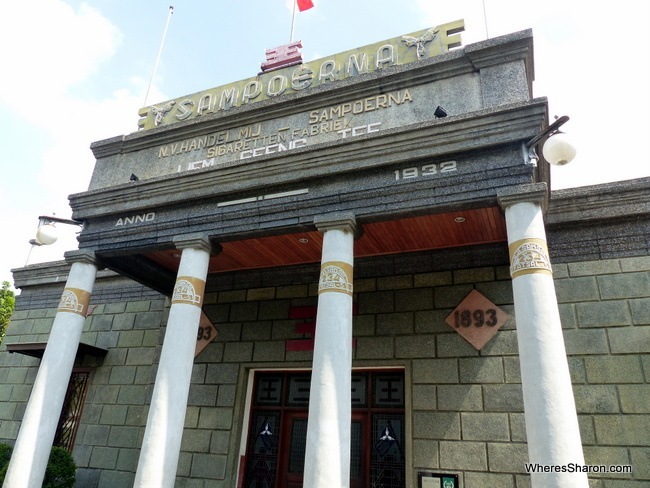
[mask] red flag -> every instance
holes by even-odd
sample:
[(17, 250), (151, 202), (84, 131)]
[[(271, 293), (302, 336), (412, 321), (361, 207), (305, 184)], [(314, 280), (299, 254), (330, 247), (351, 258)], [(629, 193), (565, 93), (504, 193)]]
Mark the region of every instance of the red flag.
[(299, 11), (303, 11), (312, 8), (314, 5), (312, 0), (297, 0), (297, 3)]

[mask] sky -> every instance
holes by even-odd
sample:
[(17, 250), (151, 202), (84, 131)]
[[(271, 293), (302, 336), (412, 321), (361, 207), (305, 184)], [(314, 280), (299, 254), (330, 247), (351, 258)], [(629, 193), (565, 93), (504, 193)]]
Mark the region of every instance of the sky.
[[(11, 268), (62, 259), (64, 251), (77, 248), (76, 227), (58, 224), (59, 240), (51, 246), (33, 247), (28, 242), (34, 237), (40, 214), (71, 218), (68, 195), (86, 191), (95, 160), (88, 146), (95, 141), (137, 131), (138, 108), (254, 76), (258, 71), (266, 50), (290, 42), (292, 0), (166, 0), (19, 0), (2, 4), (3, 26), (0, 32), (0, 201), (3, 221), (0, 260), (0, 281), (13, 282)], [(530, 28), (534, 36), (535, 79), (532, 96), (549, 98), (549, 116), (569, 115), (570, 121), (562, 127), (579, 151), (574, 161), (567, 166), (551, 168), (553, 190), (650, 176), (650, 153), (643, 143), (650, 135), (650, 28), (650, 2), (643, 0), (617, 0), (615, 7), (572, 0), (455, 0), (441, 3), (431, 0), (313, 0), (316, 7), (296, 14), (294, 40), (302, 40), (305, 62), (459, 19), (465, 19), (464, 45)], [(152, 75), (160, 49), (160, 60), (152, 83)], [(170, 19), (169, 5), (175, 6)]]

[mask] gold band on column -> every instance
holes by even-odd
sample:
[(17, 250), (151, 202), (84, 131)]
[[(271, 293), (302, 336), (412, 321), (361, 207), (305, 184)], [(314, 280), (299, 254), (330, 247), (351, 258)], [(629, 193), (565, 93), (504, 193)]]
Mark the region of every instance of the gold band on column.
[(349, 263), (338, 261), (332, 261), (321, 264), (321, 268), (318, 293), (335, 292), (352, 295), (353, 291), (353, 266)]
[(205, 281), (191, 276), (179, 276), (177, 278), (172, 297), (172, 304), (181, 303), (193, 305), (201, 308), (205, 289)]
[(514, 242), (509, 245), (509, 250), (511, 266), (510, 273), (512, 278), (525, 274), (538, 273), (552, 275), (552, 269), (548, 253), (547, 244), (545, 240), (537, 238), (526, 238)]
[(58, 306), (57, 312), (68, 312), (77, 314), (86, 317), (91, 294), (90, 292), (76, 288), (65, 288)]

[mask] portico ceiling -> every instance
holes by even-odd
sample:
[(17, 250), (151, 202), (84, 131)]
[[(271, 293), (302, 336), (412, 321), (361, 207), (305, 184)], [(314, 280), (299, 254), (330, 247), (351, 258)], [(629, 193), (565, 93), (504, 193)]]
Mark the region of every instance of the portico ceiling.
[[(363, 234), (355, 242), (355, 258), (366, 257), (398, 253), (429, 250), (506, 241), (505, 218), (498, 207), (482, 208), (362, 224)], [(321, 258), (322, 234), (316, 230), (304, 232), (292, 233), (225, 242), (221, 242), (221, 251), (210, 258), (209, 273), (282, 266), (319, 262)], [(178, 267), (181, 252), (175, 249), (148, 253), (145, 256), (167, 270), (175, 272)]]

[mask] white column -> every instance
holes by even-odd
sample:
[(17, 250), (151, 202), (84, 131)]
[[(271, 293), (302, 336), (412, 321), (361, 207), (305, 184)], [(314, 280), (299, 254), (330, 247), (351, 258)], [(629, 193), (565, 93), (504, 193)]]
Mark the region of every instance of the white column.
[(5, 488), (40, 488), (42, 484), (75, 359), (97, 271), (93, 253), (86, 251), (74, 251), (66, 253), (66, 258), (72, 265), (52, 327), (47, 344), (24, 415), (3, 486)]
[(172, 297), (169, 316), (146, 426), (135, 481), (133, 487), (160, 488), (174, 486), (181, 444), (196, 343), (196, 337), (199, 324), (210, 255), (210, 242), (204, 238), (175, 240), (176, 247), (182, 249), (182, 253), (176, 282)]
[(323, 242), (312, 373), (304, 473), (304, 487), (315, 488), (349, 487), (350, 473), (351, 384), (352, 348), (352, 307), (353, 251), (355, 228), (354, 214), (348, 213), (317, 217), (315, 223), (318, 229), (323, 232)]
[(547, 246), (541, 205), (547, 194), (546, 184), (538, 183), (508, 190), (499, 194), (499, 201), (505, 211), (510, 257), (524, 406), (529, 459), (530, 463), (549, 467), (550, 472), (530, 473), (533, 488), (557, 487), (588, 488), (588, 480), (585, 473), (561, 472), (561, 466), (567, 466), (571, 463), (585, 465), (573, 392)]

